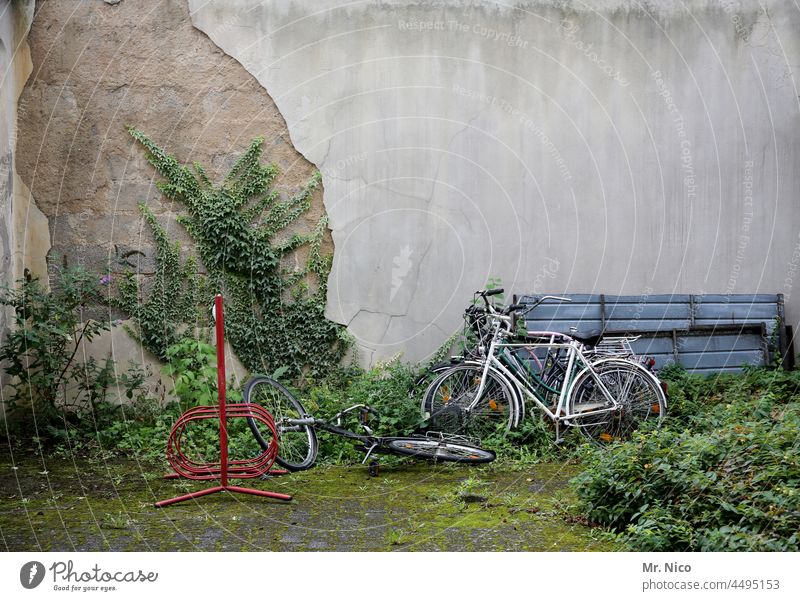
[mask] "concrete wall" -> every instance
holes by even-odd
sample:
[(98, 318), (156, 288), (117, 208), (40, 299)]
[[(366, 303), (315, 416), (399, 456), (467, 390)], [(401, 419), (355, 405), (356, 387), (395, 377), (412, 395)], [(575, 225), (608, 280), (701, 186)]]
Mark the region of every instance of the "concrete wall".
[[(174, 208), (154, 185), (159, 178), (144, 158), (143, 150), (127, 133), (125, 125), (136, 126), (184, 162), (198, 161), (217, 182), (258, 135), (265, 138), (264, 156), (282, 169), (276, 185), (284, 195), (300, 190), (315, 170), (291, 145), (284, 121), (269, 95), (250, 74), (193, 26), (185, 0), (156, 0), (145, 3), (129, 0), (111, 4), (102, 1), (51, 0), (37, 3), (29, 40), (34, 71), (19, 101), (19, 120), (18, 171), (49, 221), (53, 244), (52, 255), (101, 274), (109, 263), (112, 270), (125, 271), (118, 259), (132, 250), (142, 252), (131, 259), (140, 273), (151, 274), (154, 268), (154, 249), (149, 229), (143, 225), (138, 203), (147, 203), (173, 237), (186, 240), (182, 227), (176, 225)], [(321, 193), (316, 193), (312, 209), (297, 226), (302, 231), (312, 230), (323, 211)]]
[[(26, 268), (34, 275), (43, 276), (47, 273), (44, 258), (49, 248), (49, 241), (45, 219), (34, 203), (29, 191), (17, 174), (16, 155), (18, 134), (17, 125), (17, 103), (32, 69), (27, 37), (33, 15), (33, 0), (25, 1), (0, 0), (0, 286), (11, 286), (15, 280), (22, 276)], [(0, 341), (8, 326), (9, 313), (4, 309), (0, 311)]]
[(800, 205), (800, 118), (796, 81), (800, 59), (800, 12), (792, 3), (695, 0), (653, 2), (526, 0), (512, 3), (444, 0), (435, 3), (409, 0), (343, 3), (338, 0), (188, 0), (194, 24), (259, 80), (285, 118), (293, 145), (323, 172), (324, 200), (333, 231), (335, 253), (327, 315), (349, 326), (368, 361), (402, 352), (407, 359), (423, 359), (459, 326), (461, 311), (473, 292), (495, 276), (514, 292), (571, 291), (614, 294), (778, 292), (786, 295), (790, 322), (800, 319)]
[[(257, 135), (265, 138), (265, 156), (282, 170), (275, 184), (283, 195), (295, 194), (311, 177), (316, 169), (292, 147), (284, 120), (267, 92), (251, 75), (192, 25), (185, 0), (161, 0), (144, 3), (134, 0), (111, 3), (102, 1), (49, 0), (38, 4), (25, 46), (30, 80), (21, 79), (11, 102), (8, 122), (20, 131), (15, 162), (20, 175), (14, 181), (14, 217), (3, 217), (3, 228), (18, 242), (33, 232), (43, 233), (48, 245), (36, 255), (42, 264), (52, 235), (51, 259), (103, 273), (107, 265), (119, 272), (130, 268), (117, 260), (128, 251), (139, 251), (130, 259), (144, 279), (155, 267), (152, 236), (142, 220), (137, 204), (146, 202), (174, 238), (186, 240), (182, 228), (176, 225), (174, 208), (154, 185), (158, 178), (124, 128), (134, 124), (181, 160), (201, 162), (218, 181)], [(122, 323), (80, 348), (77, 360), (113, 358), (120, 373), (133, 361), (152, 372), (147, 382), (152, 397), (163, 398), (174, 386), (161, 372), (161, 363), (128, 336)], [(294, 225), (300, 232), (313, 230), (323, 212), (321, 193), (316, 192), (309, 212)], [(44, 213), (28, 212), (23, 202), (29, 189)], [(229, 351), (229, 372), (239, 380), (245, 371)], [(325, 250), (332, 252), (331, 241), (325, 241)]]

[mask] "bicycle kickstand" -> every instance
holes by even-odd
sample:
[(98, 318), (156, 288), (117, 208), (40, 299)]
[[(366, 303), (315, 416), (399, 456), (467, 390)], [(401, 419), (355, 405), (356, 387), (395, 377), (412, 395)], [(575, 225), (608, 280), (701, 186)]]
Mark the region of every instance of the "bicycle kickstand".
[(368, 468), (368, 472), (370, 477), (379, 477), (379, 463), (376, 459), (372, 459)]
[(561, 435), (561, 422), (558, 420), (555, 421), (555, 425), (556, 435), (555, 444), (558, 445), (564, 442), (564, 438)]
[[(378, 462), (376, 459), (372, 459), (368, 467), (370, 477), (378, 477)], [(365, 464), (370, 457), (372, 453), (378, 445), (376, 442), (369, 447), (361, 465)]]

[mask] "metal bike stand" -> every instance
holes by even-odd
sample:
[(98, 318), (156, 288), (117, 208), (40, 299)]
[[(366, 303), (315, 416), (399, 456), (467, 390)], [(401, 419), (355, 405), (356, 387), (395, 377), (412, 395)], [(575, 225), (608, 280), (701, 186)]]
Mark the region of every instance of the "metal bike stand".
[[(240, 479), (254, 478), (267, 474), (285, 474), (286, 470), (271, 470), (278, 453), (278, 437), (273, 417), (260, 405), (241, 403), (226, 405), (224, 341), (223, 297), (217, 293), (214, 304), (217, 358), (218, 405), (200, 406), (192, 408), (183, 413), (172, 428), (168, 441), (166, 453), (168, 461), (175, 472), (165, 475), (165, 479), (185, 478), (199, 481), (218, 480), (220, 485), (154, 503), (159, 508), (211, 494), (225, 491), (278, 499), (287, 501), (292, 499), (291, 495), (230, 485), (229, 478)], [(255, 458), (228, 461), (227, 418), (252, 418), (260, 422), (273, 433), (268, 448)], [(220, 463), (198, 463), (186, 457), (181, 449), (181, 439), (189, 422), (219, 418)]]

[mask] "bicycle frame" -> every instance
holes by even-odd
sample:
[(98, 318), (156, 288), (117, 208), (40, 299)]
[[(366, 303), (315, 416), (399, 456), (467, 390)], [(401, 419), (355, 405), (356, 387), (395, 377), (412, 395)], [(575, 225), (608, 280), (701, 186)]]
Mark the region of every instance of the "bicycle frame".
[[(391, 449), (388, 444), (392, 440), (405, 439), (409, 437), (387, 437), (375, 436), (372, 430), (366, 424), (366, 416), (371, 413), (377, 415), (372, 408), (364, 404), (357, 404), (340, 412), (333, 417), (333, 421), (328, 421), (309, 416), (302, 418), (286, 418), (285, 422), (289, 424), (289, 428), (298, 429), (303, 426), (309, 426), (333, 433), (339, 436), (358, 441), (364, 445), (365, 456), (361, 463), (365, 464), (373, 453), (398, 454)], [(358, 409), (360, 410), (360, 424), (367, 434), (359, 434), (342, 427), (342, 417)], [(443, 439), (443, 433), (427, 432), (424, 438), (435, 440), (436, 438)], [(465, 438), (451, 435), (448, 437), (453, 440), (460, 439), (464, 443), (472, 443)]]
[[(638, 337), (613, 335), (604, 342), (602, 336), (571, 336), (565, 333), (549, 331), (529, 332), (522, 338), (515, 338), (515, 321), (518, 316), (523, 316), (547, 300), (571, 302), (569, 298), (554, 296), (539, 297), (532, 305), (514, 304), (498, 308), (490, 302), (489, 297), (502, 293), (502, 289), (479, 290), (465, 313), (468, 327), (478, 336), (470, 359), (455, 362), (468, 368), (473, 375), (459, 394), (458, 409), (466, 414), (463, 420), (469, 420), (469, 413), (476, 411), (492, 380), (510, 392), (508, 429), (518, 426), (526, 411), (526, 399), (540, 409), (555, 424), (556, 440), (560, 441), (561, 426), (595, 426), (622, 420), (627, 412), (628, 394), (636, 382), (639, 387), (643, 377), (658, 390), (656, 394), (659, 408), (666, 409), (665, 386), (648, 370), (654, 366), (652, 358), (645, 364), (635, 356), (630, 343)], [(457, 378), (457, 368), (439, 370), (437, 366), (433, 373), (444, 372), (427, 388), (422, 400), (422, 415), (429, 419), (439, 389), (451, 374)], [(624, 381), (617, 380), (613, 373), (627, 374)], [(445, 389), (442, 400), (446, 406), (450, 394)], [(484, 307), (477, 306), (477, 297), (482, 297)], [(529, 351), (530, 357), (523, 357), (521, 349)], [(490, 398), (489, 407), (496, 410)], [(472, 393), (477, 382), (477, 393)]]
[[(582, 351), (582, 345), (575, 340), (555, 332), (543, 332), (542, 334), (551, 336), (551, 341), (540, 343), (509, 343), (499, 342), (503, 334), (500, 319), (497, 319), (495, 328), (495, 332), (483, 362), (483, 369), (480, 386), (474, 399), (466, 409), (471, 412), (477, 404), (483, 393), (489, 371), (493, 368), (501, 373), (527, 397), (533, 401), (554, 422), (567, 422), (574, 417), (601, 414), (615, 411), (620, 405), (599, 378)], [(561, 349), (567, 349), (567, 362), (566, 373), (559, 392), (558, 402), (553, 412), (545, 403), (545, 399), (541, 397), (535, 387), (530, 386), (528, 379), (522, 380), (498, 358), (498, 348), (532, 348)], [(588, 371), (595, 383), (609, 402), (610, 406), (581, 412), (580, 414), (567, 414), (566, 408), (573, 384), (584, 371)], [(568, 338), (567, 342), (559, 343), (555, 342), (555, 336)], [(576, 365), (581, 366), (576, 375)], [(525, 408), (523, 403), (522, 412), (524, 414)]]
[(342, 427), (342, 417), (354, 410), (358, 409), (362, 409), (362, 414), (373, 412), (372, 408), (366, 405), (354, 405), (342, 411), (341, 411), (334, 416), (335, 424), (312, 416), (304, 417), (299, 419), (291, 418), (286, 419), (287, 423), (294, 427), (303, 426), (310, 426), (363, 443), (366, 454), (361, 462), (362, 466), (366, 463), (374, 451), (380, 452), (385, 445), (384, 438), (372, 435), (372, 431), (363, 421), (361, 426), (368, 433), (364, 434), (358, 434)]

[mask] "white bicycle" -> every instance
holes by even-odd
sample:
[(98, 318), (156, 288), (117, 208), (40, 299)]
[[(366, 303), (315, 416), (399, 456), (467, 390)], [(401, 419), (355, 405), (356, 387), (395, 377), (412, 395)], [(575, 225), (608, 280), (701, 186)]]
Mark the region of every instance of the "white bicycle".
[(627, 438), (644, 420), (661, 420), (666, 416), (667, 400), (663, 385), (639, 359), (629, 353), (603, 353), (595, 350), (602, 339), (602, 334), (582, 335), (576, 332), (571, 335), (555, 332), (529, 332), (523, 337), (515, 333), (516, 311), (529, 312), (546, 300), (571, 301), (562, 297), (543, 297), (531, 305), (514, 305), (504, 308), (494, 307), (488, 298), (503, 292), (501, 288), (476, 292), (483, 301), (483, 308), (475, 302), (466, 312), (475, 322), (475, 314), (480, 313), (480, 330), (484, 333), (472, 357), (455, 364), (438, 375), (426, 389), (422, 401), (423, 417), (432, 421), (438, 430), (469, 435), (479, 439), (518, 427), (525, 414), (526, 403), (530, 402), (547, 416), (555, 425), (556, 441), (560, 442), (565, 427), (576, 427), (596, 444), (603, 445)]

